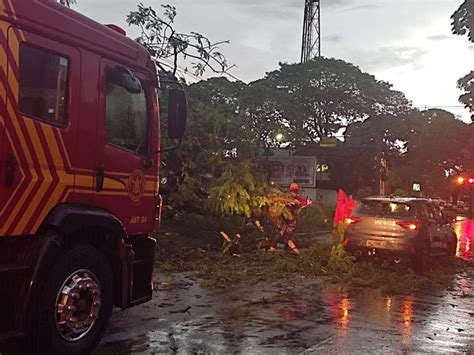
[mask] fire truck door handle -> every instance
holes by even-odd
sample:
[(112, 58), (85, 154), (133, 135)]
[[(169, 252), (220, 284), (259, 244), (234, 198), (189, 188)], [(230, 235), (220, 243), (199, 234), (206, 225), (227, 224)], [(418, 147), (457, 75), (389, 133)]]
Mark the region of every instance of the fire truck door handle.
[(96, 177), (96, 192), (100, 192), (103, 188), (105, 175), (105, 170), (103, 164), (100, 164), (97, 170)]
[(153, 166), (153, 162), (152, 158), (148, 157), (144, 157), (146, 158), (143, 158), (143, 167), (146, 169), (148, 169), (152, 167)]
[(7, 156), (6, 163), (5, 182), (5, 186), (8, 187), (12, 186), (14, 183), (15, 179), (17, 162), (15, 157), (12, 153)]

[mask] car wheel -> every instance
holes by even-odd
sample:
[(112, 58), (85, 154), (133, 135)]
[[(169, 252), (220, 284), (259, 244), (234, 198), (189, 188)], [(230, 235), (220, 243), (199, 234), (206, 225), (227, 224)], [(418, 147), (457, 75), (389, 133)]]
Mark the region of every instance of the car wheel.
[(430, 261), (430, 249), (429, 245), (425, 244), (422, 248), (418, 250), (417, 254), (413, 256), (412, 260), (413, 270), (418, 274), (423, 274), (429, 269)]
[(107, 258), (96, 248), (89, 246), (78, 246), (65, 253), (52, 268), (47, 279), (42, 284), (36, 307), (37, 313), (33, 315), (34, 327), (31, 331), (32, 345), (43, 354), (88, 354), (97, 345), (104, 333), (110, 318), (113, 306), (113, 274)]

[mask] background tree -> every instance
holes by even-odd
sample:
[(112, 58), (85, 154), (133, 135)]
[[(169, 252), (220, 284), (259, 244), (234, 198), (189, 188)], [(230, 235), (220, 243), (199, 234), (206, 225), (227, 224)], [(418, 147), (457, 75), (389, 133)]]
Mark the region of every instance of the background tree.
[[(468, 40), (474, 43), (474, 2), (471, 0), (465, 0), (453, 14), (451, 17), (452, 21), (452, 33), (458, 35), (467, 35)], [(472, 71), (458, 81), (458, 86), (463, 92), (459, 99), (462, 104), (472, 112), (474, 112), (474, 71)], [(470, 118), (474, 123), (474, 113)]]
[(269, 149), (278, 146), (282, 143), (276, 138), (279, 133), (285, 136), (289, 135), (288, 124), (284, 117), (277, 107), (278, 103), (288, 99), (287, 97), (280, 92), (271, 88), (252, 86), (239, 81), (231, 82), (226, 78), (220, 77), (202, 81), (192, 85), (192, 88), (199, 90), (193, 90), (192, 95), (196, 95), (199, 91), (199, 99), (211, 105), (219, 104), (228, 107), (230, 111), (241, 115), (243, 119), (243, 125), (242, 129), (250, 131), (254, 138), (256, 147), (261, 154), (267, 154)]
[(474, 171), (474, 126), (466, 124), (447, 111), (439, 110), (428, 110), (426, 111), (415, 111), (400, 116), (386, 115), (372, 116), (364, 121), (350, 124), (344, 134), (344, 139), (335, 148), (322, 148), (317, 145), (308, 145), (301, 150), (301, 154), (314, 154), (330, 166), (331, 179), (334, 183), (333, 188), (341, 188), (358, 197), (370, 190), (372, 194), (379, 192), (375, 188), (380, 170), (380, 164), (377, 158), (383, 153), (388, 166), (388, 170), (380, 175), (386, 179), (388, 192), (403, 191), (411, 194), (413, 181), (421, 183), (425, 194), (447, 196), (450, 190), (452, 177), (463, 171)]
[(243, 116), (232, 111), (226, 106), (218, 104), (211, 105), (201, 100), (200, 89), (191, 85), (188, 89), (188, 101), (189, 107), (187, 132), (178, 150), (166, 153), (164, 160), (165, 168), (163, 172), (169, 182), (163, 186), (170, 194), (170, 200), (176, 208), (197, 211), (201, 210), (209, 191), (226, 167), (244, 160), (251, 160), (255, 154), (255, 140), (248, 130), (243, 129), (244, 125)]
[(271, 88), (285, 95), (287, 99), (280, 101), (276, 108), (288, 122), (289, 128), (292, 134), (292, 143), (296, 146), (311, 142), (317, 142), (324, 137), (336, 135), (341, 129), (352, 123), (364, 120), (371, 115), (384, 114), (400, 114), (411, 110), (411, 104), (402, 93), (391, 89), (391, 85), (385, 82), (376, 80), (374, 76), (363, 72), (357, 67), (341, 60), (322, 58), (317, 58), (306, 63), (300, 64), (281, 64), (280, 69), (267, 74), (265, 78), (250, 84), (250, 86)]
[[(474, 71), (472, 71), (462, 78), (458, 80), (458, 88), (462, 90), (463, 92), (459, 99), (460, 102), (468, 109), (472, 112), (474, 112)], [(471, 121), (474, 122), (474, 113), (471, 117)]]
[[(340, 143), (331, 161), (332, 178), (340, 187), (357, 196), (360, 190), (372, 190), (372, 194), (380, 192), (374, 188), (379, 177), (386, 181), (387, 174), (382, 168), (380, 161), (382, 157), (391, 164), (399, 160), (409, 135), (412, 124), (410, 114), (403, 114), (398, 116), (390, 115), (380, 115), (372, 116), (361, 122), (355, 122), (349, 125), (344, 133), (344, 142)], [(330, 147), (325, 151), (331, 151)]]
[(403, 153), (397, 163), (393, 165), (390, 174), (390, 182), (392, 189), (399, 188), (411, 192), (413, 182), (421, 182), (424, 193), (429, 196), (438, 195), (448, 197), (451, 186), (452, 177), (461, 172), (474, 170), (474, 137), (472, 127), (459, 120), (452, 114), (445, 110), (432, 110), (413, 113), (410, 120), (411, 124), (408, 133)]
[(464, 1), (455, 12), (451, 15), (452, 23), (452, 33), (459, 35), (467, 35), (470, 42), (474, 42), (474, 4), (472, 0), (464, 0)]
[[(179, 32), (173, 27), (177, 14), (176, 7), (169, 5), (162, 5), (163, 14), (161, 16), (151, 7), (147, 7), (140, 3), (136, 11), (132, 11), (127, 17), (127, 24), (139, 27), (141, 34), (136, 40), (146, 47), (150, 53), (159, 63), (163, 67), (168, 67), (172, 76), (175, 76), (179, 67), (178, 58), (189, 59), (195, 75), (201, 75), (208, 69), (215, 73), (227, 73), (233, 66), (229, 66), (225, 57), (219, 50), (221, 45), (230, 42), (226, 41), (213, 42), (205, 36), (197, 32), (183, 33)], [(188, 72), (188, 68), (184, 67), (183, 72)]]

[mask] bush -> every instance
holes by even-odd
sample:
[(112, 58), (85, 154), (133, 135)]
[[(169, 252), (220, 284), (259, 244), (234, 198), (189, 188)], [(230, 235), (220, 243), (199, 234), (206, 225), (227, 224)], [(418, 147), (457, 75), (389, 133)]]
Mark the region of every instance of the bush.
[(320, 209), (314, 206), (309, 206), (301, 211), (299, 217), (299, 224), (297, 232), (310, 234), (316, 231), (325, 231), (330, 229), (333, 215), (332, 208), (324, 208), (324, 215)]

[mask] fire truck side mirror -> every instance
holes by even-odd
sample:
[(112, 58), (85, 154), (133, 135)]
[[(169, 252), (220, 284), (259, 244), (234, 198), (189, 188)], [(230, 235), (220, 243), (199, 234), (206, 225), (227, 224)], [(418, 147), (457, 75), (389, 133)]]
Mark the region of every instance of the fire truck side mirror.
[(187, 100), (186, 95), (184, 91), (180, 89), (171, 89), (169, 93), (168, 116), (168, 134), (169, 138), (174, 139), (181, 139), (184, 135), (187, 119)]
[(128, 69), (124, 67), (116, 67), (110, 74), (110, 79), (113, 83), (126, 89), (129, 93), (134, 94), (138, 94), (142, 92), (142, 86), (140, 80), (134, 76), (132, 72)]

